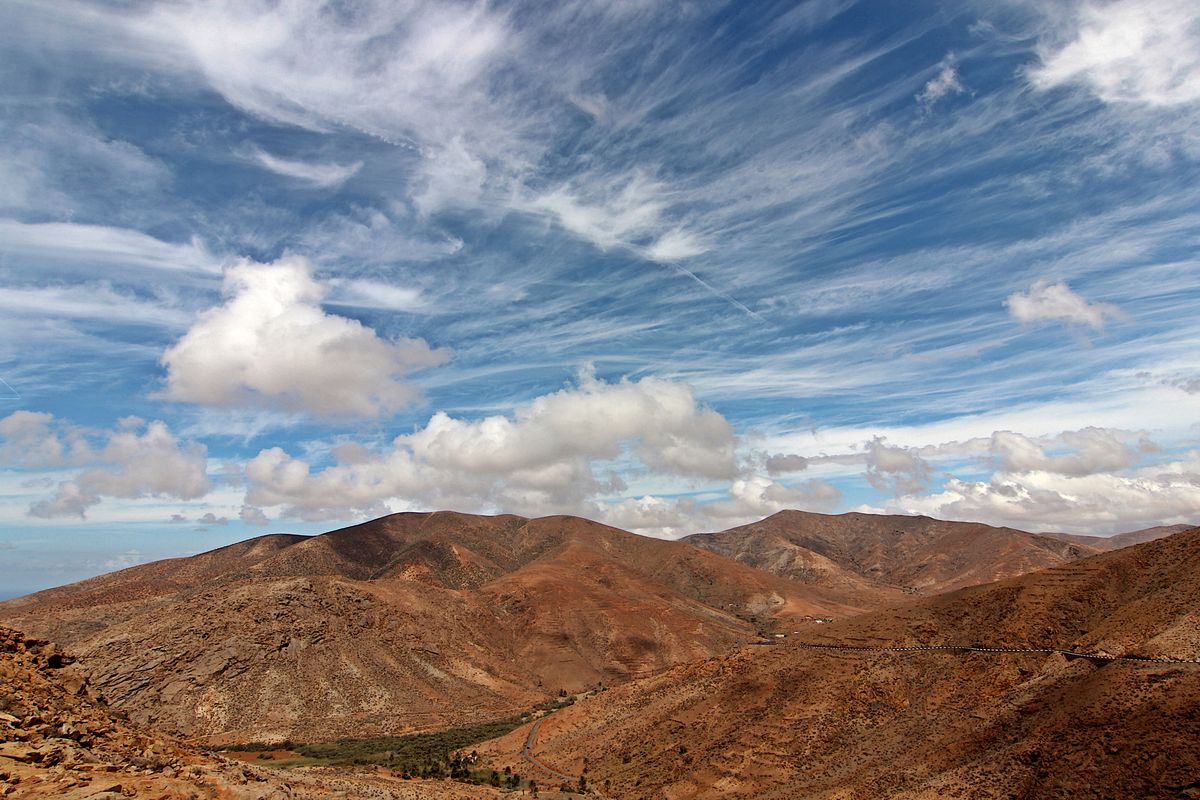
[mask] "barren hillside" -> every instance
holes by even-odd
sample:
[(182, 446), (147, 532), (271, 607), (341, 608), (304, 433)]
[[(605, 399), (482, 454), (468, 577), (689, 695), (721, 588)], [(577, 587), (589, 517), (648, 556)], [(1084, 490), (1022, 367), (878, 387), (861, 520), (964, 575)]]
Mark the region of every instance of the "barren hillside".
[[(576, 775), (586, 766), (590, 780), (612, 798), (855, 798), (1024, 797), (1183, 798), (1200, 796), (1200, 666), (1200, 528), (1163, 539), (989, 585), (970, 588), (814, 629), (774, 646), (752, 647), (619, 687), (556, 714), (543, 724), (534, 752), (544, 763)], [(884, 650), (926, 644), (971, 644), (992, 647), (1055, 647), (1087, 653), (1193, 660), (1189, 663), (1100, 662), (1039, 653)], [(518, 763), (525, 729), (489, 745), (492, 757)], [(842, 644), (875, 649), (847, 651), (809, 649), (803, 643)]]
[(202, 752), (149, 728), (135, 724), (99, 701), (80, 673), (55, 645), (0, 627), (0, 796), (33, 800), (123, 800), (128, 797), (152, 797), (161, 800), (334, 800), (349, 797), (370, 797), (379, 800), (482, 800), (501, 796), (498, 790), (440, 781), (408, 781), (384, 773), (328, 768), (284, 772), (240, 763)]
[(913, 593), (931, 595), (971, 585), (986, 583), (1065, 563), (1100, 551), (1086, 543), (1063, 541), (1008, 528), (998, 528), (979, 523), (945, 521), (924, 517), (852, 513), (833, 515), (786, 510), (760, 521), (717, 533), (695, 534), (684, 541), (753, 566), (816, 586), (882, 586), (902, 588)]
[(71, 647), (108, 701), (134, 718), (183, 734), (224, 741), (288, 738), (302, 740), (379, 734), (487, 720), (528, 708), (559, 691), (624, 680), (729, 651), (755, 636), (756, 621), (816, 614), (845, 615), (887, 603), (898, 594), (868, 586), (864, 591), (805, 586), (681, 543), (648, 539), (577, 518), (528, 519), (436, 513), (400, 514), (315, 537), (265, 537), (195, 557), (151, 564), (1, 604), (0, 619)]

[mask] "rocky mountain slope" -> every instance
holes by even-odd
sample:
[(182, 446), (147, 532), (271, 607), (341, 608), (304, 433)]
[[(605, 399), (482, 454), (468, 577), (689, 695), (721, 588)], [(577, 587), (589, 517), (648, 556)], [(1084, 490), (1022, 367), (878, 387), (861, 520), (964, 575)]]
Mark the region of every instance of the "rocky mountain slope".
[(457, 725), (511, 715), (563, 690), (614, 683), (729, 651), (755, 636), (755, 621), (818, 614), (841, 616), (892, 602), (899, 593), (878, 587), (806, 586), (681, 543), (648, 539), (577, 518), (484, 517), (446, 513), (396, 515), (316, 537), (267, 536), (187, 559), (158, 562), (0, 604), (0, 619), (75, 650), (92, 681), (113, 706), (168, 731), (218, 742), (287, 739), (308, 741)]
[(1085, 542), (1063, 541), (1008, 528), (998, 528), (980, 523), (942, 521), (926, 517), (853, 513), (833, 515), (788, 510), (757, 522), (716, 533), (695, 534), (684, 541), (758, 568), (817, 586), (844, 587), (883, 586), (928, 596), (970, 585), (986, 583), (1065, 563), (1101, 550)]
[[(610, 798), (858, 798), (1025, 797), (1200, 798), (1200, 662), (1200, 528), (1160, 540), (984, 586), (973, 587), (823, 626), (772, 646), (750, 646), (738, 653), (691, 664), (608, 691), (555, 714), (538, 731), (535, 756), (552, 768), (586, 776)], [(1103, 662), (1039, 653), (885, 650), (931, 644), (968, 644), (1015, 648), (1052, 647), (1087, 653), (1189, 659), (1194, 663)], [(490, 757), (517, 763), (527, 730), (521, 729), (487, 746)], [(805, 643), (850, 645), (867, 650), (811, 649)]]
[(330, 800), (349, 797), (370, 797), (379, 800), (480, 800), (499, 797), (499, 790), (437, 781), (408, 781), (381, 773), (327, 768), (283, 772), (245, 765), (204, 753), (129, 720), (105, 706), (78, 671), (55, 645), (0, 627), (0, 797), (57, 800), (121, 800), (131, 797), (150, 797), (165, 800)]
[(1097, 551), (1110, 551), (1163, 538), (1187, 530), (1196, 526), (1185, 524), (1158, 526), (1118, 534), (1110, 536), (1095, 536), (1059, 533), (1048, 533), (1040, 535), (1071, 543), (1082, 545)]

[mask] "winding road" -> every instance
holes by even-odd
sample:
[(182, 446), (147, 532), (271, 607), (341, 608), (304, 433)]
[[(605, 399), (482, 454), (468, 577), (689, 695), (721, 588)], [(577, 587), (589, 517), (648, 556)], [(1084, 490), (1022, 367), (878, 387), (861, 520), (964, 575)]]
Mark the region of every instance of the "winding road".
[(536, 743), (536, 739), (542, 723), (548, 718), (549, 714), (535, 721), (531, 727), (522, 750), (522, 756), (528, 762), (547, 773), (567, 782), (573, 783), (578, 780), (578, 776), (571, 776), (557, 770), (543, 763), (532, 754), (532, 750)]
[(963, 652), (997, 654), (1061, 654), (1069, 660), (1084, 659), (1098, 663), (1125, 662), (1163, 664), (1200, 664), (1200, 659), (1179, 659), (1167, 657), (1118, 656), (1099, 654), (1091, 654), (1056, 648), (1020, 648), (988, 647), (973, 645), (876, 646), (828, 644), (791, 642), (791, 646), (808, 649), (859, 652), (891, 652), (900, 653), (923, 652)]

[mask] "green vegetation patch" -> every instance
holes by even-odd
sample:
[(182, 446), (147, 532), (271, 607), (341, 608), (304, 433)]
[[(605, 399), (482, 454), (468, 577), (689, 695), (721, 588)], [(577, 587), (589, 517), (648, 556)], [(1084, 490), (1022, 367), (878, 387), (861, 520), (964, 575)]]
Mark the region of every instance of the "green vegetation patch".
[(529, 721), (529, 716), (510, 718), (436, 732), (361, 739), (345, 739), (329, 742), (295, 745), (293, 749), (307, 758), (331, 765), (380, 765), (415, 776), (424, 777), (446, 776), (451, 770), (452, 754), (482, 742), (504, 735)]

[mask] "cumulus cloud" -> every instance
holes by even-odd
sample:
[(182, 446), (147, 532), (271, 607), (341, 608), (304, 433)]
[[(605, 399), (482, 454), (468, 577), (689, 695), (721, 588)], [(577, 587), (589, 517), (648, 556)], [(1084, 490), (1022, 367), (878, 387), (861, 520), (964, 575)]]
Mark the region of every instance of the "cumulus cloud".
[[(1155, 445), (1143, 435), (1137, 434), (1134, 441), (1124, 432), (1092, 427), (1076, 431), (1069, 431), (1042, 443), (1023, 435), (1008, 431), (995, 432), (991, 438), (991, 452), (1000, 458), (1002, 469), (1007, 472), (1027, 472), (1042, 471), (1073, 476), (1080, 476), (1125, 469), (1135, 465), (1145, 452), (1157, 449)], [(1067, 452), (1049, 453), (1048, 448), (1065, 449)]]
[(313, 279), (308, 261), (292, 255), (267, 265), (243, 261), (227, 268), (224, 283), (225, 303), (201, 314), (190, 330), (161, 356), (168, 373), (163, 398), (211, 406), (255, 406), (313, 413), (320, 416), (351, 415), (374, 417), (387, 414), (411, 402), (418, 393), (400, 380), (408, 370), (439, 364), (449, 356), (446, 350), (430, 348), (423, 340), (406, 339), (390, 342), (355, 320), (326, 313), (319, 305), (327, 290)]
[(813, 479), (790, 487), (757, 474), (750, 474), (731, 482), (727, 499), (702, 504), (690, 497), (671, 499), (649, 495), (597, 506), (596, 516), (608, 524), (643, 534), (666, 538), (675, 538), (697, 532), (720, 530), (760, 519), (785, 509), (795, 509), (823, 512), (832, 511), (841, 499), (841, 491), (825, 480)]
[(1185, 379), (1180, 379), (1171, 383), (1171, 385), (1176, 387), (1189, 394), (1200, 394), (1200, 378), (1189, 378)]
[(924, 497), (908, 496), (896, 499), (889, 510), (953, 519), (968, 519), (1032, 530), (1115, 532), (1160, 524), (1193, 523), (1200, 521), (1200, 454), (1192, 453), (1188, 459), (1141, 469), (1128, 474), (1101, 473), (1086, 475), (1068, 475), (1045, 471), (1015, 473), (999, 472), (987, 480), (975, 481), (952, 479), (940, 491)]
[(1200, 6), (1191, 0), (1119, 0), (1115, 2), (1097, 2), (1093, 0), (1076, 5), (1064, 31), (1057, 31), (1041, 47), (1040, 64), (1029, 71), (1029, 78), (1035, 87), (1042, 89), (1071, 84), (1083, 86), (1107, 103), (1135, 103), (1153, 106), (1176, 106), (1200, 101)]
[(246, 524), (261, 527), (269, 524), (269, 519), (261, 508), (259, 508), (247, 505), (243, 505), (239, 512), (239, 519)]
[[(36, 502), (29, 508), (29, 515), (38, 517), (84, 516), (87, 510), (106, 497), (133, 499), (145, 497), (164, 497), (188, 500), (204, 496), (211, 488), (207, 475), (207, 450), (202, 444), (177, 440), (163, 422), (127, 418), (113, 431), (91, 432), (65, 425), (67, 436), (81, 442), (88, 433), (104, 442), (97, 447), (74, 447), (68, 459), (53, 444), (49, 449), (60, 457), (53, 464), (88, 463), (87, 467), (70, 479), (59, 483), (52, 497)], [(56, 440), (59, 434), (49, 428), (50, 419), (45, 419), (44, 442)], [(47, 465), (45, 461), (25, 462), (24, 466)], [(0, 427), (12, 420), (14, 415), (0, 422)]]
[(90, 448), (80, 429), (60, 424), (52, 414), (20, 410), (0, 420), (0, 462), (27, 468), (55, 467), (86, 462), (91, 456)]
[(33, 503), (28, 510), (29, 516), (44, 518), (51, 518), (71, 516), (85, 517), (87, 509), (100, 502), (100, 497), (83, 489), (75, 482), (70, 481), (60, 483), (53, 497)]
[(965, 92), (965, 88), (961, 82), (953, 59), (947, 59), (940, 64), (939, 72), (925, 84), (922, 90), (916, 97), (917, 101), (926, 112), (930, 111), (936, 103), (944, 97)]
[(730, 501), (715, 504), (707, 511), (711, 517), (728, 520), (751, 517), (762, 517), (789, 508), (796, 508), (815, 511), (831, 511), (842, 497), (839, 489), (824, 480), (814, 479), (790, 487), (761, 476), (754, 475), (734, 482), (729, 489)]
[(1116, 305), (1104, 303), (1091, 303), (1076, 293), (1064, 282), (1052, 284), (1040, 280), (1035, 282), (1027, 293), (1015, 292), (1006, 299), (1005, 304), (1014, 318), (1024, 323), (1044, 321), (1060, 322), (1088, 326), (1097, 331), (1102, 330), (1107, 318), (1120, 318), (1124, 314)]
[(765, 460), (765, 466), (769, 475), (773, 476), (781, 474), (803, 471), (808, 468), (808, 459), (802, 456), (794, 454), (771, 454)]
[(259, 148), (252, 148), (251, 155), (258, 164), (272, 172), (320, 188), (328, 188), (339, 186), (359, 171), (363, 165), (361, 161), (345, 165), (333, 163), (317, 163), (286, 159), (275, 156)]
[[(1043, 436), (1030, 436), (1012, 431), (995, 431), (989, 436), (915, 448), (892, 447), (878, 437), (866, 447), (867, 479), (878, 488), (894, 489), (896, 496), (882, 507), (860, 506), (862, 511), (927, 515), (945, 519), (972, 520), (1024, 529), (1109, 533), (1154, 525), (1200, 521), (1200, 454), (1190, 453), (1185, 459), (1143, 466), (1150, 457), (1162, 458), (1163, 449), (1144, 432), (1094, 427), (1089, 427)], [(964, 479), (951, 475), (940, 487), (925, 495), (933, 461), (951, 472), (988, 473), (984, 478)], [(810, 464), (853, 464), (853, 454), (811, 457)]]
[(869, 483), (877, 489), (887, 489), (899, 494), (907, 494), (919, 491), (927, 485), (931, 470), (929, 464), (924, 460), (916, 449), (890, 445), (881, 437), (876, 437), (866, 444), (865, 452), (866, 476)]
[(495, 507), (521, 512), (581, 511), (591, 497), (625, 489), (612, 475), (597, 475), (596, 464), (630, 457), (655, 473), (699, 479), (733, 479), (738, 473), (733, 429), (721, 414), (698, 403), (688, 385), (649, 377), (636, 381), (603, 382), (585, 369), (575, 386), (537, 398), (511, 415), (465, 420), (438, 411), (422, 429), (397, 437), (387, 452), (375, 454), (356, 448), (336, 452), (337, 463), (314, 472), (311, 465), (275, 447), (261, 452), (245, 467), (250, 486), (246, 504), (260, 508), (283, 506), (287, 515), (309, 518), (332, 518), (352, 513), (367, 515), (384, 512), (391, 502), (473, 509)]

